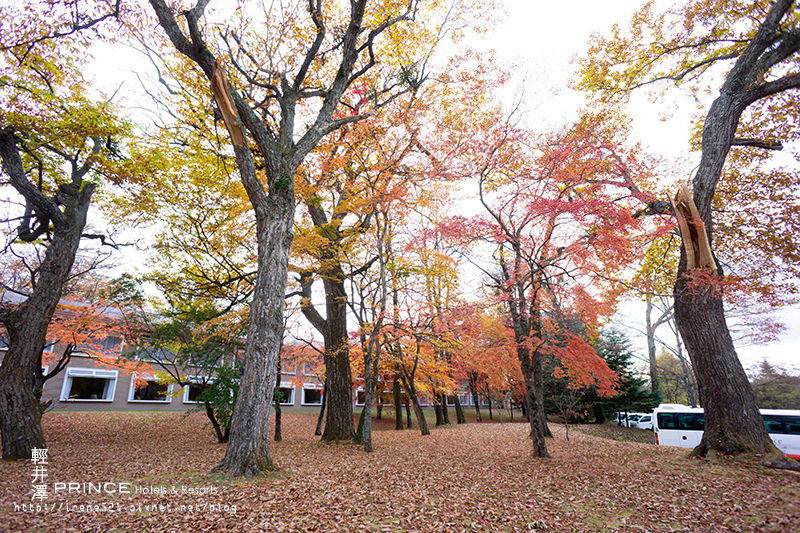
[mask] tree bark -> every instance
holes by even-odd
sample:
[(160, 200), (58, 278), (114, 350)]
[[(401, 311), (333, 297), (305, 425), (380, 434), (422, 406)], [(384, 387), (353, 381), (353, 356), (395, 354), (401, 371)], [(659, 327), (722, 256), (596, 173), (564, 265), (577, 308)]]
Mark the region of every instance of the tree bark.
[[(274, 437), (274, 441), (278, 442), (282, 440), (282, 417), (281, 404), (282, 398), (280, 394), (275, 394), (274, 392), (273, 396), (275, 400), (275, 418)], [(276, 376), (275, 391), (280, 391), (281, 375), (281, 362), (279, 358), (277, 367)]]
[(322, 401), (319, 412), (315, 432), (315, 436), (322, 436), (322, 431), (327, 402), (327, 378), (324, 387), (323, 385), (322, 396)]
[(480, 405), (480, 400), (478, 390), (477, 380), (478, 378), (476, 372), (469, 372), (468, 377), (469, 386), (475, 408), (476, 414), (476, 422), (482, 422), (481, 416)]
[(403, 422), (402, 403), (402, 394), (399, 377), (395, 376), (392, 389), (393, 395), (393, 400), (395, 415), (395, 430), (404, 430)]
[(457, 422), (457, 424), (462, 424), (466, 423), (466, 422), (462, 406), (461, 406), (459, 397), (457, 391), (454, 393), (455, 407)]
[(435, 420), (435, 424), (438, 428), (438, 426), (444, 425), (444, 419), (442, 411), (442, 406), (441, 395), (435, 392), (433, 395), (434, 408)]
[(350, 367), (346, 311), (347, 299), (344, 283), (344, 276), (339, 263), (335, 261), (335, 256), (328, 252), (326, 262), (334, 261), (334, 266), (329, 266), (322, 274), (325, 299), (326, 314), (325, 318), (315, 309), (311, 301), (311, 274), (307, 273), (301, 276), (302, 293), (301, 310), (306, 318), (323, 335), (324, 349), (323, 356), (326, 372), (327, 415), (322, 436), (322, 441), (352, 440), (357, 433), (353, 423), (352, 388), (352, 376)]
[(326, 320), (328, 333), (325, 337), (324, 361), (326, 366), (326, 376), (328, 401), (327, 408), (328, 412), (322, 437), (323, 441), (351, 440), (355, 434), (352, 394), (352, 376), (350, 366), (346, 316), (346, 296), (343, 281), (326, 279), (326, 307), (328, 314)]
[(294, 194), (281, 196), (275, 190), (266, 204), (255, 209), (258, 246), (258, 269), (251, 308), (239, 393), (232, 417), (230, 439), (224, 458), (213, 470), (233, 476), (254, 476), (266, 471), (275, 470), (269, 451), (269, 421), (277, 377), (277, 366), (283, 334), (283, 312), (294, 211)]
[(429, 435), (430, 433), (424, 413), (418, 399), (414, 382), (414, 375), (407, 376), (404, 370), (400, 374), (403, 384), (403, 386), (407, 393), (411, 402), (412, 402), (416, 418), (422, 435)]
[(526, 384), (526, 393), (528, 418), (530, 427), (530, 435), (532, 443), (532, 456), (537, 457), (550, 457), (545, 438), (548, 431), (544, 414), (543, 397), (540, 390), (542, 381), (543, 367), (542, 357), (537, 351), (531, 352), (524, 344), (517, 344), (517, 354), (521, 364), (522, 373)]
[(447, 403), (447, 393), (441, 393), (441, 399), (443, 419), (444, 424), (449, 425), (450, 423), (449, 413), (449, 409)]

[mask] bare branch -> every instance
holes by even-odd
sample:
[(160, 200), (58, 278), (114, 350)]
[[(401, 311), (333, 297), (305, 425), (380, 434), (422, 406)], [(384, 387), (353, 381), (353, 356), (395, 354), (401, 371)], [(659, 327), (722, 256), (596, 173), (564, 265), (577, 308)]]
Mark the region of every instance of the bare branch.
[(765, 141), (749, 138), (742, 138), (740, 139), (734, 139), (731, 143), (732, 146), (743, 146), (760, 148), (762, 149), (779, 151), (783, 149), (783, 144), (779, 141)]

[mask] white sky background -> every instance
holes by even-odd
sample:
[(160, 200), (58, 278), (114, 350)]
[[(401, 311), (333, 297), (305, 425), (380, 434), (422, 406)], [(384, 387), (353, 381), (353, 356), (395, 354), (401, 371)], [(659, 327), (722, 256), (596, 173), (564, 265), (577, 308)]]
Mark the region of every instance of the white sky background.
[[(625, 25), (634, 11), (642, 4), (644, 0), (573, 0), (569, 3), (546, 0), (505, 0), (507, 15), (486, 44), (497, 51), (500, 60), (508, 64), (515, 76), (516, 84), (508, 90), (507, 100), (513, 100), (522, 88), (524, 120), (530, 127), (544, 129), (568, 123), (577, 117), (577, 111), (583, 102), (583, 97), (567, 87), (574, 66), (571, 60), (584, 52), (589, 37), (593, 32), (608, 33), (614, 23)], [(680, 161), (686, 171), (682, 178), (689, 178), (692, 162), (698, 160), (697, 154), (688, 154), (689, 122), (697, 111), (689, 95), (669, 107), (649, 104), (643, 96), (634, 102), (634, 139), (671, 160)], [(745, 368), (749, 368), (765, 357), (772, 363), (787, 366), (797, 366), (800, 362), (800, 308), (793, 308), (782, 314), (789, 328), (780, 342), (765, 346), (739, 346), (738, 352)], [(130, 72), (135, 69), (148, 76), (153, 76), (152, 66), (147, 62), (134, 66), (133, 62), (143, 61), (134, 54), (123, 53), (119, 50), (110, 50), (98, 54), (102, 69), (98, 74), (99, 81), (107, 83), (111, 80), (127, 79), (123, 93), (136, 92), (140, 88)], [(646, 356), (644, 335), (635, 330), (643, 328), (644, 318), (643, 304), (630, 303), (622, 306), (623, 311), (614, 319), (613, 323), (627, 330), (638, 352)], [(669, 340), (670, 336), (666, 329), (658, 333)], [(669, 120), (663, 120), (666, 113), (670, 113)]]

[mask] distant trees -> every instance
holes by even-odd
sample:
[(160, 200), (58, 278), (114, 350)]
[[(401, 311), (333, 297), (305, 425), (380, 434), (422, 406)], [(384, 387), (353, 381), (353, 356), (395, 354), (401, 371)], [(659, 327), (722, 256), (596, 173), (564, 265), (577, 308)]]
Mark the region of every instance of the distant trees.
[(618, 383), (616, 388), (617, 395), (607, 398), (600, 398), (593, 394), (590, 397), (596, 421), (601, 421), (604, 416), (617, 411), (636, 411), (649, 412), (659, 404), (662, 400), (659, 394), (652, 391), (646, 379), (640, 376), (634, 368), (634, 355), (628, 338), (622, 333), (614, 329), (606, 329), (600, 335), (595, 344), (598, 356), (605, 360), (609, 368), (617, 375)]
[(665, 349), (657, 358), (657, 371), (661, 385), (660, 393), (664, 402), (691, 405), (699, 405), (696, 380), (689, 361), (683, 355), (679, 356)]
[(780, 367), (771, 365), (765, 359), (754, 370), (754, 374), (751, 379), (753, 390), (759, 407), (763, 409), (800, 409), (800, 375), (792, 374), (788, 371)]

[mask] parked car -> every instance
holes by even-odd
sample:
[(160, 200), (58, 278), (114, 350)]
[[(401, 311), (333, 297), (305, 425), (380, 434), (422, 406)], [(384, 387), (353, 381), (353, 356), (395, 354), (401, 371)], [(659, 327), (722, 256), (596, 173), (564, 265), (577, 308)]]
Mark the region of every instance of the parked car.
[(645, 414), (639, 417), (630, 427), (635, 427), (641, 429), (653, 430), (653, 413), (649, 414)]
[(628, 427), (635, 427), (635, 425), (644, 414), (645, 413), (619, 412), (615, 414), (613, 419), (614, 423)]

